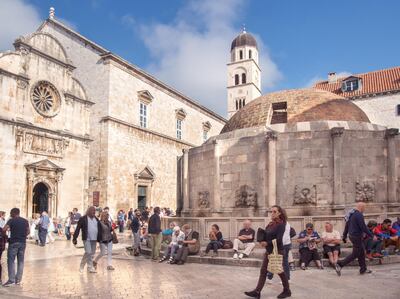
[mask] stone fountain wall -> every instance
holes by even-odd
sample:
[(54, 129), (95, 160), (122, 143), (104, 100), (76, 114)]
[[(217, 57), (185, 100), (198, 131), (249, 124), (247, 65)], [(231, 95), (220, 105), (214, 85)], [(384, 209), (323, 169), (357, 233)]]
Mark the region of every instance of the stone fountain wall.
[(182, 169), (183, 179), (181, 185), (183, 191), (180, 198), (183, 216), (206, 217), (250, 217), (265, 216), (272, 205), (278, 204), (286, 208), (290, 216), (342, 215), (345, 209), (352, 206), (359, 200), (367, 203), (371, 212), (377, 213), (396, 211), (400, 210), (400, 137), (396, 129), (389, 129), (368, 123), (323, 121), (325, 122), (306, 122), (289, 125), (281, 124), (267, 128), (263, 127), (237, 130), (214, 137), (202, 146), (185, 151), (183, 158)]

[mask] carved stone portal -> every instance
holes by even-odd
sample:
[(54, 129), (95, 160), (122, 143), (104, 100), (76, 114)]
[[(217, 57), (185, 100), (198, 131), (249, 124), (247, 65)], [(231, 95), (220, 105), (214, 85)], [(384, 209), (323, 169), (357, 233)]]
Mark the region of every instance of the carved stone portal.
[(209, 207), (209, 192), (207, 191), (201, 191), (203, 192), (198, 192), (198, 207), (204, 209)]
[(257, 192), (251, 187), (247, 185), (243, 185), (237, 190), (235, 195), (236, 199), (235, 204), (236, 207), (257, 207)]
[(361, 182), (361, 184), (358, 180), (355, 185), (356, 192), (355, 201), (358, 202), (369, 202), (374, 201), (375, 197), (375, 184), (372, 182)]
[(316, 185), (313, 185), (311, 189), (309, 188), (301, 188), (297, 185), (295, 186), (294, 197), (294, 204), (316, 204), (317, 202), (317, 190)]

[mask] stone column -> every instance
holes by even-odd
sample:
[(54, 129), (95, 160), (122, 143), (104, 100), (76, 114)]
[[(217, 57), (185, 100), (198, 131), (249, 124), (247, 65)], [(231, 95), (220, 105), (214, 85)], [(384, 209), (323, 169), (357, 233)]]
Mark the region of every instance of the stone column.
[(342, 144), (343, 140), (342, 136), (344, 131), (344, 127), (335, 127), (331, 129), (331, 134), (333, 146), (333, 202), (332, 204), (336, 206), (341, 206), (345, 204), (342, 192), (341, 171)]
[(53, 210), (54, 212), (54, 216), (52, 217), (58, 217), (59, 204), (61, 201), (61, 182), (63, 177), (63, 173), (61, 172), (57, 172), (55, 178), (55, 183), (54, 202)]
[(189, 161), (188, 157), (189, 151), (188, 149), (183, 149), (182, 174), (182, 181), (183, 205), (182, 210), (187, 212), (190, 207), (189, 204), (189, 169), (188, 165)]
[(396, 163), (396, 151), (395, 136), (399, 134), (399, 129), (391, 128), (386, 130), (385, 136), (387, 140), (387, 177), (388, 175), (387, 182), (387, 197), (388, 203), (395, 203), (400, 201), (400, 198), (396, 198), (397, 196), (397, 176), (398, 178)]
[(220, 165), (219, 160), (220, 156), (219, 147), (217, 141), (218, 140), (213, 140), (214, 150), (214, 165), (215, 171), (214, 175), (213, 198), (213, 205), (211, 206), (215, 211), (216, 212), (220, 212), (221, 210), (221, 206), (220, 185)]
[(25, 215), (29, 218), (32, 217), (33, 193), (33, 186), (34, 174), (34, 170), (32, 169), (28, 169), (27, 172), (27, 198), (26, 211)]
[(266, 169), (267, 173), (266, 185), (264, 192), (267, 192), (268, 196), (266, 204), (266, 208), (270, 207), (277, 204), (276, 183), (276, 151), (277, 133), (273, 131), (266, 132), (267, 151), (266, 164), (267, 165)]

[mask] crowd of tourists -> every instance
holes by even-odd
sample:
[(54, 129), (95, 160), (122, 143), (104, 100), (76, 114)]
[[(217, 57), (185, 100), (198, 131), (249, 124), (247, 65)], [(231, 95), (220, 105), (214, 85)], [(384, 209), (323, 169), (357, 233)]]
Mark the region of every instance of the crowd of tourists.
[[(180, 227), (175, 221), (169, 222), (169, 227), (163, 230), (161, 216), (171, 215), (168, 209), (147, 207), (142, 210), (117, 211), (115, 221), (107, 206), (103, 209), (89, 207), (83, 216), (74, 208), (65, 220), (55, 218), (51, 219), (45, 211), (35, 217), (30, 223), (19, 215), (19, 209), (15, 208), (10, 211), (10, 218), (6, 221), (6, 213), (0, 211), (0, 261), (7, 242), (9, 243), (7, 253), (8, 279), (2, 286), (8, 286), (20, 283), (22, 279), (26, 238), (31, 237), (40, 247), (54, 241), (54, 235), (71, 241), (76, 245), (80, 235), (83, 243), (84, 253), (80, 265), (80, 273), (87, 267), (88, 273), (96, 273), (98, 264), (102, 257), (107, 256), (107, 270), (114, 270), (112, 263), (112, 252), (113, 244), (118, 243), (117, 230), (122, 234), (126, 228), (131, 231), (133, 241), (131, 248), (134, 256), (142, 255), (142, 246), (151, 247), (151, 261), (160, 263), (166, 262), (172, 265), (184, 265), (189, 255), (195, 255), (217, 257), (219, 249), (233, 249), (233, 259), (244, 259), (250, 257), (257, 244), (266, 249), (257, 286), (254, 290), (244, 293), (250, 297), (259, 298), (266, 281), (271, 280), (275, 273), (280, 277), (284, 291), (277, 298), (286, 298), (291, 296), (290, 284), (290, 271), (296, 270), (292, 252), (292, 242), (298, 242), (300, 261), (300, 269), (306, 270), (312, 261), (320, 269), (324, 268), (321, 258), (325, 256), (340, 277), (341, 269), (357, 258), (361, 274), (370, 273), (366, 265), (366, 259), (382, 258), (389, 254), (389, 247), (394, 247), (394, 253), (400, 254), (400, 217), (394, 222), (387, 218), (381, 223), (371, 220), (366, 224), (363, 215), (366, 205), (361, 202), (345, 215), (345, 228), (342, 235), (329, 221), (325, 223), (323, 231), (318, 232), (312, 223), (307, 223), (304, 230), (297, 234), (288, 221), (284, 209), (278, 206), (271, 207), (271, 221), (265, 229), (254, 230), (250, 220), (244, 220), (242, 228), (233, 242), (225, 238), (217, 223), (211, 226), (208, 236), (209, 241), (204, 251), (200, 251), (200, 235), (186, 223)], [(269, 271), (270, 255), (276, 253), (282, 255), (281, 270)], [(348, 236), (353, 246), (351, 254), (339, 261), (342, 244), (347, 242)], [(95, 256), (98, 243), (101, 251)], [(15, 273), (15, 259), (17, 259), (17, 270)], [(0, 262), (0, 278), (2, 272)], [(165, 248), (161, 254), (163, 244)]]

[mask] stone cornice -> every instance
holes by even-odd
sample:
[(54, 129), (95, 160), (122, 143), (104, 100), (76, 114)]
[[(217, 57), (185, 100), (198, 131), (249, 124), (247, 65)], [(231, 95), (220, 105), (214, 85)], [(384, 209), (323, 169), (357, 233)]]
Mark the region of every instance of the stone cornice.
[(400, 93), (400, 89), (398, 90), (393, 90), (381, 92), (380, 93), (376, 93), (364, 94), (359, 96), (345, 97), (351, 100), (367, 100), (370, 98), (372, 98), (382, 96), (387, 96), (396, 94)]
[(14, 43), (14, 47), (17, 49), (21, 47), (28, 49), (31, 52), (41, 57), (53, 62), (66, 68), (70, 70), (74, 70), (76, 67), (71, 64), (67, 62), (65, 62), (47, 54), (38, 49), (37, 49), (29, 44), (20, 39), (17, 39)]
[(10, 119), (5, 119), (7, 118), (0, 117), (0, 122), (20, 127), (25, 128), (32, 129), (64, 137), (66, 137), (80, 141), (85, 142), (89, 142), (94, 141), (88, 136), (86, 136), (78, 135), (63, 131), (58, 131), (45, 128), (27, 122)]
[(240, 60), (233, 62), (227, 63), (227, 66), (238, 64), (242, 64), (244, 62), (254, 62), (254, 63), (257, 67), (260, 72), (261, 72), (261, 68), (259, 66), (253, 58), (249, 59), (246, 59)]
[(29, 82), (30, 78), (24, 74), (16, 74), (8, 71), (4, 69), (0, 68), (0, 74), (5, 75), (9, 77), (13, 78), (27, 82)]
[(113, 122), (132, 128), (137, 129), (137, 130), (151, 134), (180, 144), (192, 147), (196, 147), (196, 145), (177, 139), (161, 133), (156, 132), (152, 130), (135, 125), (124, 121), (110, 116), (106, 116), (106, 117), (101, 118), (100, 122), (105, 122), (109, 121)]
[(227, 89), (237, 88), (246, 86), (253, 85), (259, 92), (260, 90), (260, 94), (261, 94), (261, 90), (257, 87), (258, 86), (254, 84), (256, 83), (250, 82), (248, 83), (242, 84), (230, 86), (227, 87)]
[(69, 98), (73, 100), (89, 106), (94, 105), (95, 103), (91, 101), (83, 99), (72, 94), (67, 92), (65, 92), (64, 95), (67, 98)]

